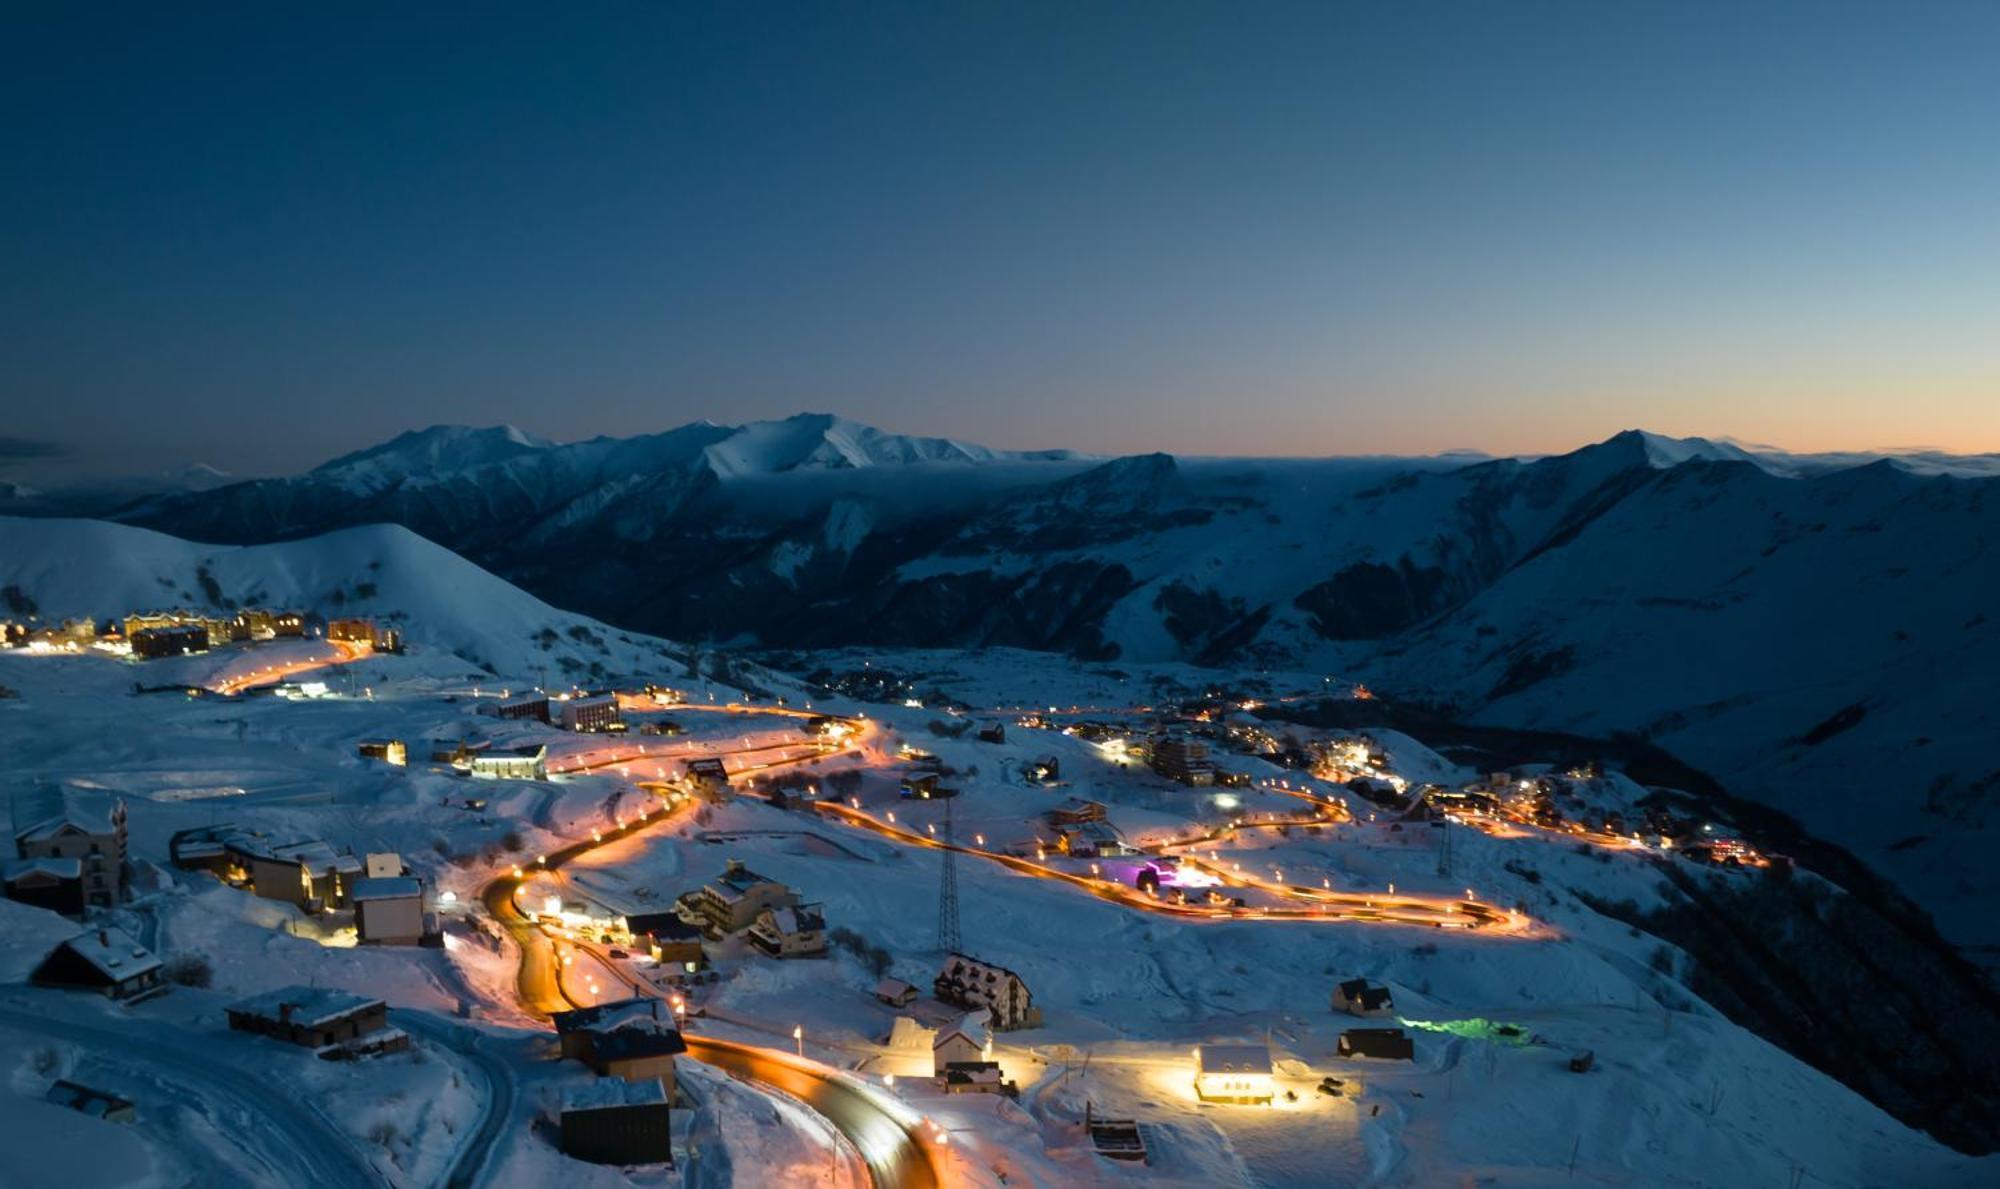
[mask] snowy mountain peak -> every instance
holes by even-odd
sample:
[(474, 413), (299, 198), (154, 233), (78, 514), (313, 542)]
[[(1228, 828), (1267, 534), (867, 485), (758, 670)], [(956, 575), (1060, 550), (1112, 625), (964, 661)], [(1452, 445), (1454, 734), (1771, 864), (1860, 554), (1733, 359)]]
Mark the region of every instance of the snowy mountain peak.
[(1648, 465), (1658, 469), (1669, 469), (1691, 461), (1722, 462), (1747, 462), (1770, 471), (1763, 460), (1731, 443), (1698, 437), (1678, 438), (1637, 429), (1620, 432), (1608, 441), (1608, 445), (1617, 445), (1638, 450)]
[(727, 438), (708, 447), (703, 454), (710, 468), (724, 478), (802, 470), (844, 469), (945, 462), (984, 462), (1005, 459), (1050, 459), (1071, 457), (1067, 451), (1013, 453), (948, 439), (893, 434), (828, 413), (801, 413), (779, 421), (753, 422), (734, 428)]
[(473, 427), (437, 424), (421, 430), (408, 431), (384, 443), (331, 460), (308, 473), (315, 476), (354, 480), (373, 487), (416, 475), (463, 470), (553, 448), (554, 444), (512, 426)]

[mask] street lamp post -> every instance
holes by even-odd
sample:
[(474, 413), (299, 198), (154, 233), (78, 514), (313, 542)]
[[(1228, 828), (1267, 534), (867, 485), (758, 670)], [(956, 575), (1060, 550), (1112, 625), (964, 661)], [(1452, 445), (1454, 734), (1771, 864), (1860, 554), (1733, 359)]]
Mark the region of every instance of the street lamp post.
[(792, 1034), (794, 1040), (797, 1048), (797, 1053), (800, 1058), (803, 1058), (803, 1030), (802, 1025), (795, 1025)]

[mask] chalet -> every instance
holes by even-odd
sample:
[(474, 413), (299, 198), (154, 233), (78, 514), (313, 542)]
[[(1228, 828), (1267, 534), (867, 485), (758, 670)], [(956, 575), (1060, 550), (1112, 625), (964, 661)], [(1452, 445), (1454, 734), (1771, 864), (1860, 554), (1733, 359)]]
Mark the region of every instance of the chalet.
[(59, 1079), (44, 1093), (44, 1101), (96, 1118), (115, 1123), (133, 1123), (136, 1119), (136, 1108), (133, 1102), (118, 1096), (73, 1082)]
[(364, 739), (358, 743), (358, 753), (362, 758), (379, 760), (394, 766), (405, 766), (407, 762), (407, 746), (401, 739)]
[(982, 742), (997, 744), (1005, 743), (1006, 733), (1004, 723), (994, 722), (981, 727), (975, 737)]
[(1414, 1044), (1401, 1028), (1359, 1028), (1345, 1030), (1338, 1039), (1337, 1053), (1344, 1058), (1363, 1057), (1394, 1060), (1414, 1060)]
[(1394, 1005), (1390, 990), (1385, 986), (1371, 983), (1364, 979), (1357, 978), (1341, 982), (1336, 988), (1333, 998), (1333, 1008), (1358, 1017), (1380, 1017), (1394, 1015)]
[(677, 902), (685, 918), (704, 927), (711, 937), (740, 932), (751, 927), (766, 908), (797, 907), (798, 896), (783, 884), (747, 869), (740, 860), (730, 860), (726, 869), (717, 879), (699, 889), (683, 895)]
[(686, 732), (680, 724), (671, 720), (661, 719), (644, 722), (639, 728), (639, 734), (658, 737), (670, 737), (682, 735)]
[(1216, 778), (1215, 768), (1210, 759), (1207, 743), (1179, 736), (1161, 740), (1152, 746), (1150, 761), (1151, 767), (1157, 773), (1184, 785), (1198, 787), (1213, 786)]
[(1274, 1095), (1272, 1058), (1267, 1044), (1204, 1044), (1197, 1051), (1196, 1094), (1202, 1101), (1249, 1104), (1269, 1103)]
[(551, 721), (550, 701), (544, 694), (531, 694), (508, 698), (504, 698), (499, 701), (482, 705), (479, 710), (504, 720), (536, 721), (547, 724)]
[(302, 612), (285, 611), (274, 614), (272, 621), (274, 635), (280, 638), (305, 636), (306, 618)]
[(622, 1166), (673, 1163), (671, 1144), (670, 1094), (658, 1080), (629, 1082), (617, 1079), (601, 1078), (593, 1084), (568, 1091), (564, 1096), (559, 1121), (561, 1150), (569, 1157), (593, 1163)]
[(393, 655), (401, 655), (405, 650), (401, 629), (377, 624), (372, 634), (371, 647), (374, 652)]
[(418, 944), (425, 936), (422, 883), (414, 877), (398, 875), (359, 879), (348, 890), (348, 898), (354, 909), (359, 940), (365, 944)]
[(113, 999), (131, 999), (160, 987), (162, 962), (121, 930), (106, 928), (83, 932), (56, 947), (33, 972), (30, 980), (39, 985), (96, 990)]
[(28, 628), (23, 624), (8, 620), (0, 622), (0, 647), (13, 648), (21, 647), (28, 639)]
[(906, 799), (946, 799), (957, 796), (957, 790), (940, 785), (941, 776), (936, 773), (910, 773), (903, 778), (901, 784), (901, 798)]
[(1060, 763), (1057, 757), (1052, 755), (1046, 755), (1037, 758), (1023, 767), (1023, 773), (1029, 781), (1037, 783), (1050, 783), (1060, 779)]
[(114, 906), (124, 898), (127, 846), (126, 812), (122, 800), (105, 804), (74, 797), (55, 786), (46, 785), (17, 789), (11, 804), (17, 852), (21, 859), (70, 858), (79, 859), (85, 900), (94, 906)]
[(941, 1078), (952, 1065), (983, 1062), (988, 1057), (990, 1046), (979, 1038), (962, 1022), (940, 1029), (932, 1040), (933, 1073)]
[(512, 780), (548, 780), (547, 751), (546, 745), (532, 745), (497, 750), (484, 750), (469, 754), (464, 765), (469, 774), (477, 778)]
[(685, 767), (685, 780), (693, 794), (707, 801), (718, 803), (728, 800), (731, 790), (728, 773), (721, 758), (704, 757), (688, 760)]
[(339, 990), (299, 986), (292, 986), (248, 998), (226, 1008), (230, 1029), (255, 1033), (313, 1050), (324, 1059), (334, 1060), (408, 1049), (409, 1036), (387, 1023), (388, 1008), (383, 1001)]
[(600, 695), (568, 699), (561, 703), (561, 727), (574, 732), (595, 733), (622, 730), (622, 725), (618, 701), (615, 695)]
[(85, 915), (87, 906), (82, 870), (82, 860), (77, 858), (36, 858), (10, 861), (0, 865), (0, 878), (6, 898), (79, 919)]
[(820, 957), (826, 954), (825, 926), (822, 906), (818, 904), (802, 904), (794, 906), (768, 907), (760, 912), (747, 934), (748, 941), (769, 956), (779, 958)]
[(1098, 801), (1070, 798), (1061, 805), (1047, 812), (1046, 819), (1052, 826), (1076, 825), (1088, 822), (1101, 822), (1105, 820), (1107, 812), (1105, 805)]
[(1041, 1011), (1032, 1006), (1032, 997), (1021, 978), (1010, 970), (958, 953), (952, 953), (934, 981), (933, 992), (939, 1001), (969, 1010), (986, 1009), (993, 1027), (1001, 1031), (1038, 1027), (1041, 1022)]
[(884, 978), (876, 986), (873, 991), (874, 996), (881, 1002), (890, 1006), (899, 1008), (908, 1006), (921, 996), (919, 990), (909, 983), (893, 978)]
[(210, 646), (209, 632), (201, 624), (177, 624), (170, 626), (144, 628), (128, 635), (128, 643), (134, 656), (144, 659), (157, 659), (207, 651)]
[(588, 1065), (601, 1076), (631, 1081), (654, 1080), (663, 1084), (670, 1100), (675, 1092), (675, 1058), (688, 1050), (671, 1011), (662, 999), (639, 997), (551, 1015), (551, 1019), (557, 1030), (562, 1055)]

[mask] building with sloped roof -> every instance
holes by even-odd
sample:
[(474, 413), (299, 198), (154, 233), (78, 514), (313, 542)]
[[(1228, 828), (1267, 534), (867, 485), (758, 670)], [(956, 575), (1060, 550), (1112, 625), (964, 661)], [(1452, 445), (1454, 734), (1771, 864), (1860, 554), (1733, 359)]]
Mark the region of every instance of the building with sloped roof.
[(798, 896), (785, 885), (748, 869), (742, 861), (731, 859), (722, 874), (705, 886), (683, 895), (677, 902), (687, 919), (702, 923), (711, 936), (742, 932), (754, 924), (759, 914), (768, 908), (791, 907), (798, 905)]
[(292, 986), (246, 998), (225, 1009), (231, 1029), (251, 1032), (310, 1049), (330, 1060), (409, 1048), (409, 1036), (387, 1024), (388, 1007), (382, 1000), (336, 989)]
[(1268, 1044), (1203, 1044), (1197, 1051), (1196, 1094), (1202, 1101), (1250, 1104), (1270, 1102), (1274, 1096), (1273, 1065)]
[(82, 873), (82, 860), (77, 858), (38, 858), (13, 860), (0, 865), (0, 882), (8, 899), (80, 919), (88, 911)]
[(145, 994), (161, 986), (162, 961), (124, 932), (114, 927), (81, 932), (52, 951), (34, 971), (30, 980), (39, 985), (96, 990), (112, 999), (129, 999)]
[(949, 955), (933, 985), (934, 996), (942, 1002), (970, 1010), (987, 1009), (993, 1028), (1002, 1031), (1040, 1026), (1042, 1013), (1032, 1005), (1032, 997), (1023, 980), (1011, 970), (955, 952)]
[(825, 924), (822, 904), (800, 904), (795, 906), (777, 906), (762, 910), (746, 935), (750, 943), (769, 956), (780, 958), (812, 957), (823, 956), (826, 952)]
[(51, 783), (16, 788), (10, 801), (17, 853), (21, 859), (74, 858), (80, 861), (83, 892), (89, 905), (110, 907), (124, 900), (127, 852), (126, 812), (122, 800), (73, 793)]

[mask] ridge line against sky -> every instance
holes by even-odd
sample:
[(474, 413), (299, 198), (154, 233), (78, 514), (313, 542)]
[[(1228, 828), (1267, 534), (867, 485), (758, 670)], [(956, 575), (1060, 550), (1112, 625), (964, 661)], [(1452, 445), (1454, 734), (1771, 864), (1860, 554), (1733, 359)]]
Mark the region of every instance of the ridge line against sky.
[(201, 460), (236, 474), (287, 473), (415, 424), (511, 422), (549, 437), (627, 436), (704, 417), (740, 422), (828, 406), (869, 425), (1002, 447), (1247, 456), (1558, 452), (1639, 424), (1676, 436), (1774, 441), (1806, 454), (1920, 439), (1961, 454), (2000, 450), (2000, 155), (1980, 151), (2000, 101), (2000, 4), (1533, 5), (1026, 4), (997, 9), (824, 5), (574, 14), (500, 5), (469, 12), (89, 12), (52, 8), (10, 15), (0, 45), (0, 219), (0, 370), (8, 393), (9, 474), (29, 463), (19, 444), (68, 446), (64, 469), (119, 475)]
[[(1930, 445), (1820, 452), (1793, 451), (1769, 443), (1748, 443), (1724, 436), (1667, 435), (1635, 427), (1552, 450), (1502, 454), (1471, 447), (1450, 448), (1418, 454), (1358, 453), (1230, 455), (1210, 453), (1137, 450), (1104, 454), (1056, 446), (1007, 447), (865, 425), (829, 414), (797, 413), (786, 419), (833, 417), (839, 428), (878, 431), (891, 438), (941, 440), (1023, 457), (998, 462), (1035, 461), (1034, 455), (1070, 455), (1061, 461), (1094, 463), (1161, 452), (1186, 461), (1258, 462), (1335, 461), (1428, 461), (1471, 464), (1504, 459), (1527, 461), (1565, 455), (1606, 443), (1615, 436), (1635, 434), (1670, 444), (1710, 444), (1770, 463), (1817, 465), (1838, 469), (1876, 459), (1893, 458), (1967, 463), (1962, 475), (1979, 478), (1991, 472), (2000, 452), (1951, 452)], [(147, 472), (119, 475), (79, 474), (67, 465), (74, 453), (60, 444), (0, 438), (0, 482), (19, 482), (33, 492), (45, 484), (51, 492), (89, 488), (101, 481), (136, 482), (146, 491), (182, 485), (158, 481), (194, 479), (203, 486), (304, 477), (339, 464), (358, 462), (410, 436), (449, 430), (526, 433), (538, 448), (559, 450), (604, 439), (620, 442), (701, 426), (737, 430), (783, 424), (777, 420), (732, 424), (704, 419), (631, 435), (594, 435), (576, 438), (537, 434), (509, 424), (412, 426), (379, 440), (354, 443), (296, 469), (279, 472), (239, 473), (223, 471), (204, 462), (184, 463)], [(974, 458), (961, 465), (984, 465)]]

